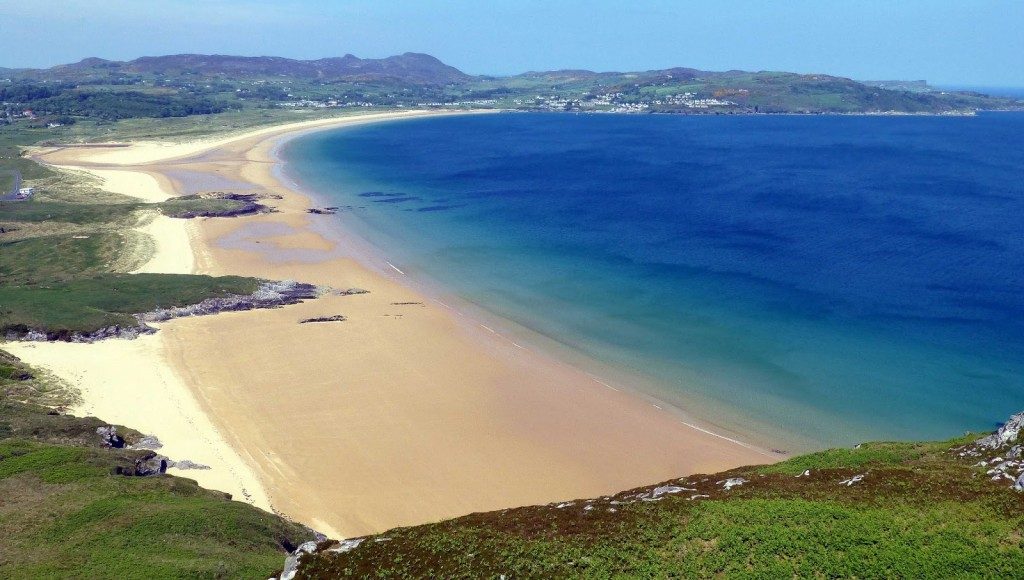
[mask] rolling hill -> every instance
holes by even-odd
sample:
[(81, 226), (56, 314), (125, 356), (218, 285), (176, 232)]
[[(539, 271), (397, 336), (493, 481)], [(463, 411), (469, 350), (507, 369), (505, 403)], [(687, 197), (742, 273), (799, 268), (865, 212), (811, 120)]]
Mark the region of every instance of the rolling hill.
[(839, 76), (769, 71), (706, 71), (682, 67), (634, 72), (597, 72), (585, 70), (539, 71), (504, 77), (469, 75), (427, 54), (407, 53), (380, 59), (364, 59), (351, 55), (302, 61), (283, 57), (186, 54), (143, 57), (128, 61), (113, 61), (95, 57), (46, 69), (0, 69), (0, 99), (9, 123), (19, 110), (31, 109), (36, 115), (59, 116), (65, 124), (76, 118), (116, 119), (203, 115), (248, 108), (419, 107), (496, 108), (523, 110), (702, 114), (745, 113), (824, 113), (971, 114), (977, 110), (1024, 109), (1022, 101), (970, 92), (937, 91), (922, 81), (890, 81), (860, 82)]

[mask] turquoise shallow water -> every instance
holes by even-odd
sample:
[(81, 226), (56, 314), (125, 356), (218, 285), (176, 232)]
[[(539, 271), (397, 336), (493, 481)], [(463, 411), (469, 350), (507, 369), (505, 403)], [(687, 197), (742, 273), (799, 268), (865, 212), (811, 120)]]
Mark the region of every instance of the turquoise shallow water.
[(797, 449), (883, 438), (938, 438), (989, 427), (1024, 406), (1024, 188), (1024, 114), (985, 114), (974, 118), (900, 117), (702, 117), (511, 114), (427, 119), (370, 125), (312, 134), (289, 143), (284, 150), (289, 175), (343, 210), (336, 218), (387, 253), (405, 272), (437, 283), (471, 302), (642, 379), (642, 389), (742, 434)]

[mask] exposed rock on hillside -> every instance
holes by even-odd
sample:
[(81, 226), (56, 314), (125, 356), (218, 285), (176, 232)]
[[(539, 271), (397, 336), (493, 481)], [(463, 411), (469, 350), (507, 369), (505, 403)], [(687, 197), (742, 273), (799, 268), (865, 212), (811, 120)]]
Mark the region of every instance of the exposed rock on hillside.
[(1014, 415), (995, 432), (955, 451), (959, 457), (979, 460), (975, 466), (985, 469), (985, 473), (994, 481), (1008, 481), (1015, 490), (1024, 492), (1024, 461), (1022, 461), (1022, 445), (1016, 444), (1024, 425), (1024, 412)]
[(986, 447), (990, 449), (996, 449), (1008, 443), (1017, 441), (1021, 429), (1024, 428), (1024, 412), (1014, 415), (994, 433), (978, 440), (976, 444), (982, 447)]

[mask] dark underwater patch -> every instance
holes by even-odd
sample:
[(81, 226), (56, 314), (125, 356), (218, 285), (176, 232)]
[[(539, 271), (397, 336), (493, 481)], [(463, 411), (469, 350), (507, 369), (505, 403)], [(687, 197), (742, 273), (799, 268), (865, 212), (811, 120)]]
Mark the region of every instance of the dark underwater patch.
[(422, 212), (429, 212), (444, 211), (458, 208), (464, 206), (460, 204), (455, 204), (453, 205), (440, 205), (428, 206), (417, 208), (411, 211)]
[(359, 197), (370, 198), (374, 198), (381, 197), (386, 198), (403, 197), (407, 197), (409, 194), (398, 192), (391, 192), (373, 191), (369, 191), (358, 194)]
[(390, 197), (379, 199), (374, 199), (372, 203), (401, 203), (403, 202), (419, 200), (421, 198), (414, 196), (409, 196), (405, 197)]

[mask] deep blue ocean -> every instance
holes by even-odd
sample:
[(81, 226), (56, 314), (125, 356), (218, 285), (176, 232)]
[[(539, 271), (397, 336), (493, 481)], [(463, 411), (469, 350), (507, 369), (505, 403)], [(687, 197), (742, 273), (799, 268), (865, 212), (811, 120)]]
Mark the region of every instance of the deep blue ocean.
[(404, 270), (429, 279), (488, 310), (643, 379), (656, 396), (752, 438), (764, 437), (792, 450), (889, 438), (944, 438), (991, 427), (1024, 407), (1024, 114), (994, 113), (975, 117), (661, 116), (506, 114), (407, 120), (316, 133), (295, 140), (284, 149), (289, 175), (345, 211), (335, 216), (385, 252)]

